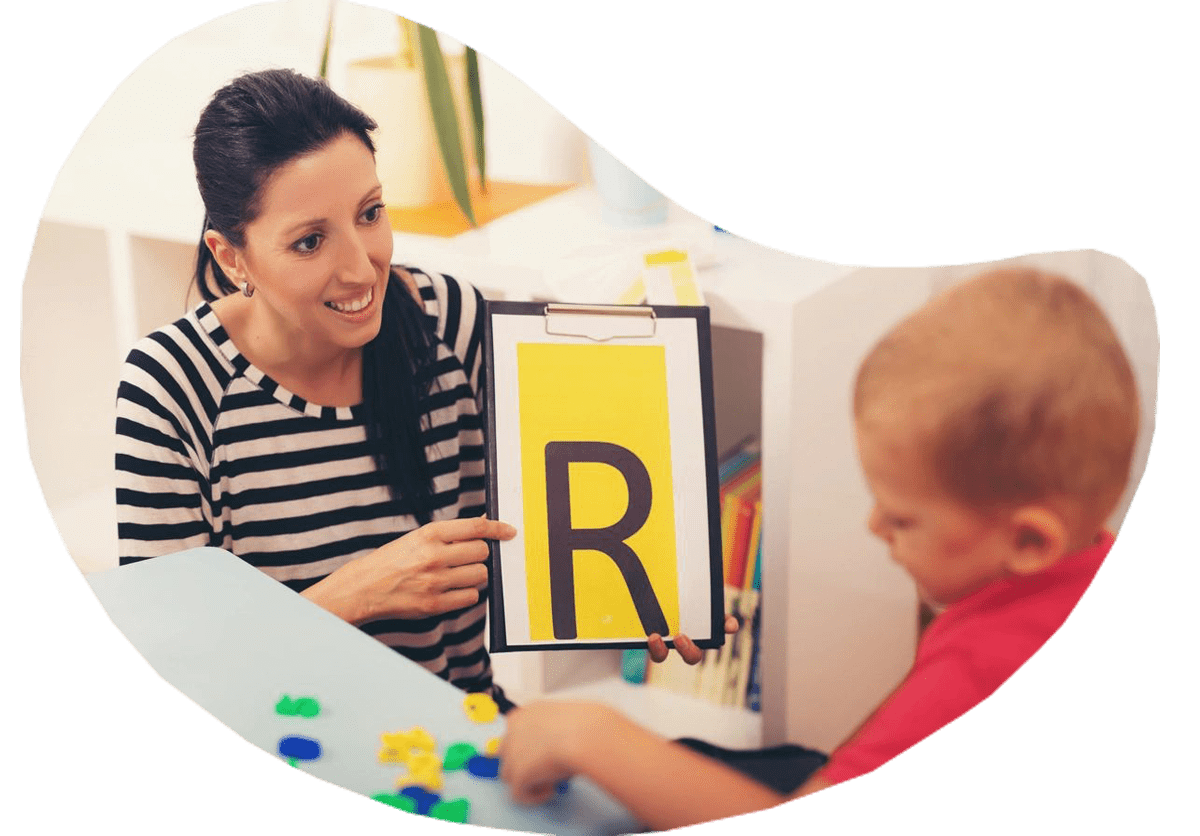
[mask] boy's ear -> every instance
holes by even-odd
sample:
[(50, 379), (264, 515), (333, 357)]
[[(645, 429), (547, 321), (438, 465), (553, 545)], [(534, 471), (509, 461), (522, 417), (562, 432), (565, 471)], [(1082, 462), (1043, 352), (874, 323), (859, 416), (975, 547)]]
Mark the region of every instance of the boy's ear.
[(1030, 575), (1049, 567), (1066, 553), (1068, 530), (1061, 516), (1045, 506), (1025, 506), (1015, 510), (1010, 519), (1010, 551), (1007, 563), (1008, 570), (1017, 575)]
[(215, 230), (211, 229), (205, 231), (203, 238), (205, 243), (209, 248), (217, 265), (228, 278), (236, 283), (245, 280), (243, 263), (240, 252), (222, 234)]

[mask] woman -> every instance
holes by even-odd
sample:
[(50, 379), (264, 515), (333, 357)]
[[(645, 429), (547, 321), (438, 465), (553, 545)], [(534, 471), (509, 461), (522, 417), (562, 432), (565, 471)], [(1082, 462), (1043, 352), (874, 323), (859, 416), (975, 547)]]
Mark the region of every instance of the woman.
[(513, 527), (486, 519), (480, 387), (482, 300), (476, 290), (447, 276), (391, 265), (392, 239), (375, 170), (371, 119), (319, 82), (282, 69), (243, 75), (216, 93), (196, 126), (193, 156), (206, 215), (194, 279), (204, 301), (182, 318), (139, 341), (124, 364), (117, 400), (117, 497), (121, 564), (200, 546), (224, 548), (464, 690), (489, 692), (504, 709), (511, 706), (494, 682), (484, 640), (487, 539), (511, 539)]

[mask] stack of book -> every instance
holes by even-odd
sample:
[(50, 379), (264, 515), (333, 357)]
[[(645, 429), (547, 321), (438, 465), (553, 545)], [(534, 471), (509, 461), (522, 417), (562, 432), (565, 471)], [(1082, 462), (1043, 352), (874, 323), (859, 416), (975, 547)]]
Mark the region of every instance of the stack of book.
[(706, 651), (699, 665), (689, 666), (673, 652), (664, 663), (647, 665), (645, 684), (708, 700), (713, 703), (759, 710), (758, 687), (759, 602), (761, 591), (762, 480), (760, 444), (754, 439), (739, 444), (719, 465), (725, 613), (737, 616), (743, 625), (736, 634), (727, 637), (722, 648)]

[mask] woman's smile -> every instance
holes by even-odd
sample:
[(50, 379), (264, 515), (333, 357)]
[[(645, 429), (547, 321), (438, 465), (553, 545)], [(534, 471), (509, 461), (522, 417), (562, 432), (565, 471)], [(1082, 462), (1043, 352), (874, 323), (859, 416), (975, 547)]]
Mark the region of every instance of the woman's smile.
[(342, 318), (350, 320), (356, 323), (367, 320), (374, 312), (375, 287), (369, 287), (364, 294), (356, 298), (337, 301), (330, 300), (324, 303), (327, 308), (335, 312)]

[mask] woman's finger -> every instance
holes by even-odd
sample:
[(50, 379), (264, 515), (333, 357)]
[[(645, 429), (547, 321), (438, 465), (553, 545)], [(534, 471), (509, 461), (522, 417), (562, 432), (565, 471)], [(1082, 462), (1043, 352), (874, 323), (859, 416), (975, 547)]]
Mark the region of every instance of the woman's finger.
[(481, 564), (488, 558), (490, 551), (487, 543), (483, 540), (470, 540), (466, 541), (450, 543), (440, 547), (438, 554), (438, 559), (441, 565), (447, 567), (456, 567), (474, 564)]
[(516, 528), (506, 523), (487, 519), (483, 517), (439, 521), (431, 523), (418, 530), (424, 531), (440, 542), (453, 543), (471, 540), (511, 540), (516, 534)]
[(488, 582), (488, 572), (486, 566), (479, 563), (475, 563), (446, 569), (441, 574), (441, 585), (442, 590), (461, 589), (485, 589)]
[(724, 627), (726, 634), (733, 634), (739, 631), (741, 627), (741, 621), (736, 615), (726, 615)]
[(445, 591), (437, 596), (432, 605), (430, 614), (439, 615), (473, 606), (480, 601), (480, 591), (473, 588), (468, 589), (458, 588)]

